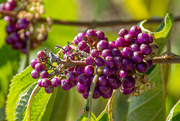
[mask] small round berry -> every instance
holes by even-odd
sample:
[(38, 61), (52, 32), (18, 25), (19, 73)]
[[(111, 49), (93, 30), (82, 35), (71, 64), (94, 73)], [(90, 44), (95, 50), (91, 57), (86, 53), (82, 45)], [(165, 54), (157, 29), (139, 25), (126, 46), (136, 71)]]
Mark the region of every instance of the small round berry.
[(99, 90), (95, 88), (93, 95), (93, 99), (98, 99), (100, 96), (101, 98), (101, 94)]
[(47, 56), (44, 51), (38, 51), (37, 54), (37, 58), (46, 58)]
[(43, 78), (41, 84), (42, 86), (46, 88), (50, 86), (51, 85), (51, 81), (47, 78)]
[(132, 50), (135, 51), (139, 51), (140, 49), (140, 48), (139, 44), (132, 44), (131, 47)]
[(145, 43), (149, 42), (149, 35), (146, 33), (142, 33), (138, 34), (138, 42), (142, 44)]
[(102, 86), (107, 84), (107, 80), (105, 76), (100, 76), (98, 79), (97, 83), (100, 85), (102, 85)]
[(140, 51), (145, 55), (147, 55), (151, 53), (151, 48), (149, 44), (142, 44), (140, 47)]
[(104, 94), (108, 93), (110, 90), (111, 89), (109, 85), (102, 85), (104, 86), (100, 85), (98, 88), (101, 93)]
[(92, 29), (88, 29), (86, 33), (86, 35), (91, 36), (96, 36), (96, 31)]
[(118, 89), (121, 85), (121, 81), (118, 79), (117, 83), (114, 85), (110, 87), (113, 89)]
[(116, 77), (112, 76), (111, 76), (109, 77), (108, 78), (108, 85), (113, 86), (118, 82), (116, 81), (118, 81)]
[(119, 34), (120, 37), (123, 37), (129, 33), (129, 31), (123, 28), (123, 29), (120, 30), (118, 34)]
[(112, 58), (114, 59), (114, 66), (118, 68), (120, 68), (122, 65), (122, 58), (120, 57), (116, 57)]
[(125, 41), (123, 37), (118, 37), (115, 42), (116, 46), (121, 47), (123, 47), (125, 43)]
[(128, 34), (124, 36), (125, 43), (131, 44), (134, 43), (135, 39), (134, 41), (134, 36), (130, 34)]
[(118, 48), (118, 46), (116, 46), (115, 41), (111, 41), (110, 40), (108, 49), (113, 50), (111, 49)]
[(44, 65), (40, 63), (37, 63), (35, 66), (35, 70), (38, 72), (42, 71), (44, 67)]
[(87, 94), (89, 90), (89, 86), (88, 85), (84, 85), (78, 82), (77, 85), (77, 91), (82, 94)]
[(114, 48), (113, 50), (112, 48), (112, 54), (115, 56), (120, 56), (120, 50), (118, 48)]
[(75, 80), (76, 79), (76, 75), (75, 72), (71, 71), (67, 74), (67, 78), (71, 81)]
[(110, 49), (106, 49), (102, 51), (102, 57), (106, 58), (104, 57), (108, 56), (112, 56), (112, 51)]
[(140, 27), (135, 25), (131, 27), (129, 31), (130, 34), (136, 37), (137, 35), (138, 37), (138, 34), (142, 32)]
[(87, 46), (85, 42), (83, 41), (82, 41), (78, 43), (78, 46), (79, 50), (83, 50), (86, 49)]
[(136, 65), (136, 67), (137, 71), (141, 73), (143, 73), (147, 72), (148, 68), (148, 65), (146, 63), (142, 62)]
[(153, 41), (153, 36), (151, 35), (149, 35), (149, 43), (152, 43)]
[(108, 66), (107, 66), (103, 68), (102, 73), (104, 76), (108, 77), (112, 75), (112, 69)]
[(41, 78), (39, 79), (38, 80), (38, 86), (42, 87), (42, 78)]
[(114, 64), (114, 60), (112, 56), (106, 56), (104, 60), (104, 64), (107, 66), (113, 66)]
[(62, 89), (68, 91), (66, 90), (70, 90), (72, 86), (71, 81), (67, 79), (63, 79), (62, 81), (61, 79), (61, 85)]
[(92, 49), (90, 53), (92, 57), (98, 57), (99, 55), (99, 51), (96, 49)]
[(78, 45), (79, 42), (76, 35), (73, 41), (74, 43), (74, 44)]
[(61, 82), (59, 77), (53, 77), (51, 80), (52, 86), (54, 87), (58, 87), (61, 83)]
[(104, 65), (104, 61), (101, 57), (97, 57), (94, 61), (96, 66), (100, 67)]
[(74, 81), (71, 81), (72, 88), (76, 86), (77, 85), (77, 81), (76, 80), (72, 80)]
[(78, 42), (82, 41), (82, 40), (86, 34), (84, 33), (78, 33), (77, 37), (78, 41)]
[(8, 24), (6, 27), (6, 32), (9, 34), (16, 31), (15, 25), (13, 24)]
[(90, 47), (88, 47), (84, 50), (86, 53), (90, 53)]
[(31, 67), (35, 69), (35, 66), (38, 62), (37, 63), (38, 59), (33, 59), (31, 62)]
[(147, 60), (147, 62), (146, 62), (148, 66), (148, 68), (151, 68), (152, 66), (152, 60)]
[(119, 74), (120, 78), (122, 78), (127, 75), (128, 75), (128, 72), (123, 70), (122, 70), (118, 72), (120, 73)]
[(108, 41), (104, 40), (102, 40), (98, 42), (97, 47), (98, 50), (101, 51), (105, 49), (108, 49), (109, 44)]
[(83, 73), (84, 73), (84, 68), (86, 67), (78, 66), (74, 68), (74, 71), (76, 74), (78, 76)]
[(12, 32), (9, 37), (10, 37), (10, 39), (14, 42), (15, 42), (19, 41), (20, 38), (18, 33), (16, 32)]
[(40, 72), (40, 76), (43, 78), (48, 78), (49, 74), (46, 70), (44, 70)]
[(52, 85), (46, 88), (45, 89), (46, 93), (50, 94), (51, 93), (54, 91), (54, 87)]
[(132, 86), (133, 88), (135, 84), (135, 80), (132, 76), (128, 75), (126, 77), (125, 75), (122, 79), (122, 87), (128, 89), (132, 88)]
[(7, 35), (6, 38), (6, 42), (8, 45), (12, 45), (14, 42), (9, 38), (11, 37)]
[(98, 39), (104, 39), (105, 36), (104, 32), (100, 31), (97, 31), (96, 34)]
[(132, 62), (139, 63), (143, 61), (143, 54), (139, 51), (134, 51), (132, 55), (132, 58), (130, 58), (134, 61)]
[(127, 95), (133, 93), (135, 91), (135, 87), (131, 88), (133, 89), (129, 89), (121, 88), (121, 90), (122, 94)]
[(86, 100), (88, 97), (88, 93), (86, 94), (82, 94), (82, 95)]
[(129, 47), (124, 47), (122, 51), (121, 52), (122, 56), (126, 58), (131, 57), (132, 53), (132, 49)]
[(78, 78), (78, 82), (79, 82), (84, 85), (87, 85), (89, 82), (89, 76), (84, 73), (83, 73), (79, 75)]
[(102, 95), (103, 98), (106, 99), (107, 99), (111, 97), (113, 92), (113, 89), (112, 89), (107, 93)]
[(5, 10), (5, 3), (1, 3), (0, 6), (0, 12), (4, 10)]
[(12, 11), (14, 8), (14, 6), (13, 6), (9, 3), (5, 3), (5, 10)]
[(84, 70), (85, 74), (90, 76), (91, 75), (95, 74), (94, 73), (94, 67), (91, 65), (87, 65)]
[(90, 56), (88, 56), (85, 60), (86, 65), (92, 65), (94, 62), (93, 58)]
[(31, 71), (31, 76), (35, 79), (39, 78), (40, 76), (38, 71), (34, 70)]
[(13, 49), (18, 50), (23, 48), (24, 44), (22, 41), (18, 41), (14, 43), (12, 47)]
[(124, 69), (122, 70), (127, 71), (131, 71), (132, 70), (134, 65), (133, 66), (133, 62), (129, 59), (124, 58), (123, 61), (123, 63)]

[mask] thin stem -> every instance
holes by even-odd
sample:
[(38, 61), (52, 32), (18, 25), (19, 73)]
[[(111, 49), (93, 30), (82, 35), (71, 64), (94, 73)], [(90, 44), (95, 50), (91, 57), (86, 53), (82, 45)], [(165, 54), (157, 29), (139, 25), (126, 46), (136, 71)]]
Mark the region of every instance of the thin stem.
[(91, 121), (91, 116), (92, 104), (92, 100), (93, 94), (95, 87), (97, 81), (99, 76), (101, 75), (97, 73), (96, 75), (95, 73), (95, 75), (91, 84), (91, 85), (88, 97), (87, 101), (89, 110), (88, 111), (88, 121)]
[[(131, 25), (136, 24), (141, 21), (143, 20), (119, 20), (103, 21), (73, 21), (61, 20), (53, 19), (53, 23), (58, 25), (62, 25), (77, 26), (81, 26), (90, 28), (94, 27), (92, 28), (101, 27), (114, 26), (121, 25)], [(0, 12), (3, 15), (1, 16), (6, 16), (6, 15), (14, 17), (18, 14), (17, 13), (13, 11), (8, 11), (4, 10)], [(147, 21), (147, 24), (158, 23), (162, 22), (163, 18), (152, 18)], [(38, 22), (43, 23), (47, 23), (46, 19), (42, 18), (41, 17), (38, 21)], [(176, 16), (175, 18), (174, 16), (174, 21), (176, 22), (180, 21), (180, 16)]]
[(165, 58), (167, 57), (154, 57), (153, 60), (153, 65), (160, 64), (167, 64), (180, 63), (180, 56), (176, 56), (170, 55), (172, 56)]
[(113, 102), (115, 95), (118, 90), (115, 90), (112, 95), (110, 99), (109, 99), (107, 104), (108, 106), (108, 117), (109, 121), (113, 121), (112, 115), (112, 111), (113, 107), (112, 109), (113, 105)]
[(40, 88), (37, 84), (36, 86), (32, 92), (28, 101), (27, 112), (27, 120), (30, 121), (31, 121), (31, 108), (33, 100), (35, 96), (35, 95), (39, 89)]

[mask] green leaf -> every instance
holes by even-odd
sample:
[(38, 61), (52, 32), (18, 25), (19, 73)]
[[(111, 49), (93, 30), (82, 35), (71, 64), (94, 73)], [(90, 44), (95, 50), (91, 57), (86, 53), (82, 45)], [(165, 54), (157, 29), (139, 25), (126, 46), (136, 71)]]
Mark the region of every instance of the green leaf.
[(0, 108), (0, 121), (5, 121), (5, 105), (4, 107)]
[[(75, 121), (87, 121), (88, 117), (88, 113), (85, 109), (83, 112), (83, 114)], [(92, 111), (91, 114), (91, 121), (97, 121), (96, 117)]]
[[(166, 45), (168, 40), (170, 36), (170, 35), (173, 25), (174, 20), (173, 15), (172, 13), (168, 13), (165, 17), (163, 22), (161, 24), (157, 30), (157, 32), (153, 32), (155, 39), (155, 44), (156, 42), (159, 48), (159, 55), (163, 50), (164, 46)], [(151, 32), (143, 27), (143, 24), (148, 20), (145, 20), (141, 22), (140, 25), (141, 29), (145, 32), (147, 32), (151, 33)]]
[(20, 52), (15, 50), (12, 50), (10, 46), (6, 44), (5, 39), (6, 35), (5, 28), (6, 24), (3, 20), (0, 20), (0, 26), (0, 57), (1, 57), (0, 62), (0, 107), (2, 107), (6, 104), (5, 103), (7, 97), (10, 81), (17, 72), (19, 64), (20, 56)]
[(130, 102), (129, 104), (129, 108), (128, 112), (127, 117), (126, 116), (127, 121), (163, 121), (165, 120), (165, 111), (164, 107), (165, 103), (163, 100), (163, 95), (161, 79), (160, 67), (158, 64), (156, 67), (151, 73), (148, 77), (150, 82), (156, 82), (156, 89), (154, 90), (150, 90), (146, 92), (145, 92), (141, 95), (136, 97), (132, 97)]
[(171, 110), (166, 120), (167, 121), (179, 121), (180, 119), (180, 99), (174, 106)]
[(105, 109), (98, 117), (97, 120), (100, 121), (108, 121), (108, 113)]

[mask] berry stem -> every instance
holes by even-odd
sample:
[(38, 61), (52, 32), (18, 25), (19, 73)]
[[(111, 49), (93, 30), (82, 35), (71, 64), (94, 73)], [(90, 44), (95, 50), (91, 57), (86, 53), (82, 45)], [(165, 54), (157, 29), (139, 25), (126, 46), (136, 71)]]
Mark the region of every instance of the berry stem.
[(166, 56), (158, 57), (154, 57), (153, 60), (153, 65), (160, 64), (167, 64), (180, 63), (180, 56), (176, 55), (173, 55), (173, 54), (169, 56), (164, 57)]
[[(110, 26), (125, 25), (131, 25), (136, 24), (141, 21), (143, 20), (119, 20), (103, 21), (71, 21), (61, 20), (53, 19), (53, 23), (59, 25), (77, 26), (82, 26), (90, 28), (105, 27)], [(13, 11), (10, 11), (4, 10), (0, 12), (2, 15), (3, 16), (7, 16), (5, 15), (11, 16), (13, 17), (17, 15), (17, 13)], [(163, 19), (164, 18), (152, 18), (154, 19), (150, 19), (146, 22), (149, 24), (156, 23), (161, 23)], [(46, 19), (42, 18), (41, 18), (37, 21), (41, 23), (45, 23), (47, 22)], [(175, 18), (174, 16), (174, 22), (176, 22), (180, 21), (180, 16), (176, 16)]]
[(25, 116), (27, 116), (25, 118), (29, 121), (31, 121), (31, 108), (33, 100), (35, 96), (35, 95), (39, 89), (40, 88), (37, 84), (36, 86), (32, 92), (28, 101), (27, 111)]
[(101, 75), (97, 72), (94, 77), (91, 85), (88, 97), (87, 102), (88, 105), (87, 105), (89, 109), (88, 112), (88, 121), (92, 120), (91, 119), (91, 115), (92, 105), (92, 100), (93, 94), (95, 87), (96, 84), (99, 76)]

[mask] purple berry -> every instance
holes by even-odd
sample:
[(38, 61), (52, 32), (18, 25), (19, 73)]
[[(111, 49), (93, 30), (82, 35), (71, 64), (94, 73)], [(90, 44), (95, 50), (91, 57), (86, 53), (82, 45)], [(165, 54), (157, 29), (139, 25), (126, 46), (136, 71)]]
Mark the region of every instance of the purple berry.
[(124, 76), (128, 75), (128, 72), (123, 70), (122, 69), (119, 73), (120, 78), (123, 78)]
[(121, 47), (123, 47), (125, 42), (124, 38), (122, 37), (118, 37), (115, 42), (116, 46)]
[(121, 52), (122, 56), (126, 58), (131, 57), (132, 53), (132, 49), (129, 47), (124, 47), (122, 51)]
[(129, 33), (134, 36), (137, 37), (138, 35), (138, 34), (142, 32), (140, 27), (135, 25), (131, 27)]
[(104, 86), (100, 85), (98, 88), (101, 93), (104, 94), (108, 93), (110, 90), (111, 89), (109, 85), (102, 85)]
[(120, 50), (118, 48), (114, 48), (113, 50), (112, 48), (112, 54), (115, 56), (120, 56)]
[(137, 71), (141, 73), (143, 73), (147, 72), (148, 68), (148, 65), (146, 63), (142, 62), (136, 65), (136, 67)]
[(97, 83), (100, 85), (102, 85), (102, 86), (107, 84), (107, 80), (105, 76), (100, 76), (98, 79)]
[(108, 85), (113, 86), (118, 82), (116, 81), (118, 81), (116, 77), (112, 76), (111, 76), (109, 77), (108, 78)]
[(121, 81), (118, 79), (116, 84), (115, 84), (112, 86), (110, 87), (113, 89), (118, 89), (121, 85)]
[(102, 51), (102, 57), (106, 58), (104, 57), (108, 56), (112, 56), (112, 51), (110, 49), (106, 49)]
[(107, 49), (113, 50), (111, 49), (118, 48), (118, 46), (116, 46), (115, 41), (110, 41), (109, 44), (109, 48)]
[(104, 64), (108, 66), (113, 66), (114, 65), (114, 61), (113, 57), (109, 56), (106, 56), (104, 60)]
[(86, 94), (82, 94), (82, 95), (86, 100), (88, 97), (88, 93)]
[(122, 79), (122, 87), (128, 89), (132, 88), (132, 86), (133, 88), (135, 84), (135, 80), (132, 76), (128, 75), (126, 77), (125, 75)]
[(13, 32), (10, 34), (10, 38), (13, 42), (17, 42), (20, 38), (18, 33), (17, 32)]
[(114, 57), (114, 63), (115, 67), (120, 68), (122, 65), (123, 64), (122, 59), (121, 57)]
[(107, 77), (111, 76), (112, 74), (112, 69), (108, 66), (106, 67), (104, 67), (102, 71), (102, 74)]
[(14, 8), (14, 6), (9, 3), (5, 3), (5, 10), (12, 11)]
[(99, 90), (95, 88), (93, 95), (93, 99), (98, 99), (100, 96), (101, 98), (101, 94)]
[(98, 57), (99, 55), (99, 51), (96, 49), (91, 50), (91, 53), (90, 53), (92, 57)]
[(5, 3), (1, 3), (0, 6), (0, 12), (4, 10), (5, 10)]
[(124, 39), (126, 43), (130, 44), (134, 43), (135, 39), (134, 41), (134, 36), (130, 35), (132, 34), (128, 34), (124, 36)]
[(63, 79), (62, 81), (61, 79), (61, 85), (62, 89), (68, 91), (66, 90), (70, 90), (72, 86), (71, 81), (67, 79)]
[(96, 36), (96, 31), (92, 29), (88, 29), (90, 30), (87, 30), (86, 35), (91, 36)]
[(35, 79), (39, 78), (39, 76), (40, 76), (38, 71), (34, 70), (31, 71), (31, 76)]
[(76, 35), (73, 41), (74, 43), (74, 44), (78, 45), (79, 42)]
[(131, 47), (132, 50), (135, 51), (139, 51), (140, 49), (140, 48), (139, 44), (132, 44)]
[(71, 81), (75, 80), (76, 79), (76, 75), (75, 72), (71, 71), (67, 74), (67, 78)]
[(135, 91), (135, 87), (131, 88), (133, 89), (129, 89), (121, 88), (121, 92), (125, 95), (127, 95), (133, 93)]
[(18, 19), (16, 24), (16, 28), (19, 29), (26, 29), (29, 25), (29, 20), (28, 22), (26, 18), (21, 18), (23, 19)]
[(93, 58), (90, 56), (85, 59), (85, 63), (88, 65), (92, 65), (94, 62)]
[(35, 66), (38, 62), (37, 63), (38, 59), (33, 59), (31, 62), (31, 67), (35, 69)]
[(94, 67), (91, 65), (87, 65), (84, 70), (85, 74), (90, 76), (91, 75), (95, 74), (94, 73)]
[(151, 35), (149, 35), (149, 43), (152, 43), (153, 41), (153, 36)]
[(61, 82), (59, 77), (53, 77), (51, 80), (52, 86), (54, 87), (58, 87), (61, 83)]
[(37, 58), (46, 58), (47, 56), (44, 51), (38, 51), (37, 54)]
[(97, 31), (96, 34), (98, 39), (104, 39), (105, 36), (104, 32), (100, 31)]
[(78, 78), (78, 82), (79, 82), (84, 85), (87, 85), (89, 82), (89, 76), (84, 73), (80, 74)]
[(78, 42), (82, 41), (83, 37), (87, 34), (83, 33), (78, 33), (77, 37), (78, 41)]
[(42, 79), (40, 79), (42, 78), (38, 79), (38, 86), (42, 87)]
[(22, 41), (18, 41), (14, 43), (12, 47), (13, 49), (18, 50), (23, 48), (24, 44)]
[(143, 61), (143, 54), (139, 51), (134, 51), (132, 55), (132, 58), (130, 58), (134, 61), (132, 62), (139, 63)]
[(16, 31), (15, 25), (13, 24), (8, 24), (6, 27), (6, 32), (9, 34)]
[(35, 70), (38, 72), (42, 71), (44, 67), (44, 65), (40, 63), (37, 63), (35, 66)]
[(74, 81), (71, 81), (72, 88), (76, 86), (77, 85), (77, 81), (76, 80), (72, 80)]
[(41, 84), (42, 86), (46, 88), (50, 86), (51, 85), (51, 81), (47, 78), (43, 78)]
[(98, 50), (101, 51), (105, 49), (108, 49), (109, 44), (108, 41), (104, 40), (102, 40), (98, 42), (97, 47)]
[(120, 30), (118, 34), (119, 34), (120, 37), (123, 37), (129, 33), (129, 31), (123, 28), (123, 29)]
[(104, 61), (101, 57), (97, 57), (94, 61), (96, 66), (100, 67), (104, 65)]
[(83, 50), (86, 49), (87, 46), (85, 42), (83, 41), (82, 41), (78, 43), (78, 46), (79, 50)]
[(146, 33), (142, 33), (138, 34), (138, 42), (142, 44), (145, 43), (149, 42), (149, 35)]
[(54, 91), (54, 87), (52, 85), (46, 88), (45, 89), (46, 93), (50, 94), (51, 93)]
[(84, 68), (86, 67), (78, 66), (74, 68), (74, 70), (77, 76), (78, 76), (83, 73), (84, 73)]
[(86, 53), (90, 53), (90, 47), (88, 47), (84, 50)]
[(134, 65), (133, 66), (133, 62), (129, 59), (125, 59), (127, 58), (123, 59), (123, 63), (124, 69), (122, 70), (127, 71), (131, 71), (132, 70)]
[(142, 44), (140, 47), (140, 51), (145, 55), (147, 55), (151, 53), (151, 48), (149, 44)]
[(149, 68), (153, 67), (152, 66), (152, 60), (147, 60), (148, 69)]
[(89, 90), (89, 86), (88, 85), (84, 85), (78, 82), (77, 85), (77, 91), (82, 94), (87, 94)]
[(107, 99), (111, 97), (113, 92), (113, 89), (112, 89), (107, 93), (102, 95), (103, 98), (106, 99)]
[(43, 78), (48, 78), (49, 74), (46, 70), (44, 70), (40, 72), (40, 76)]
[(7, 34), (6, 41), (6, 42), (8, 45), (12, 45), (14, 43)]

